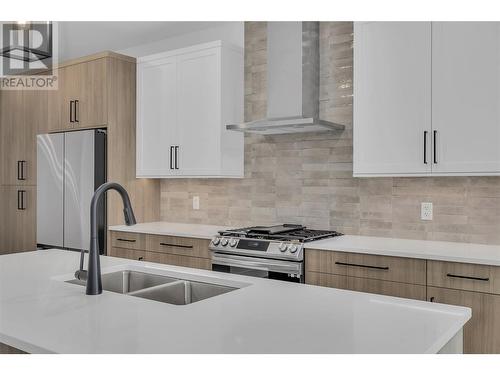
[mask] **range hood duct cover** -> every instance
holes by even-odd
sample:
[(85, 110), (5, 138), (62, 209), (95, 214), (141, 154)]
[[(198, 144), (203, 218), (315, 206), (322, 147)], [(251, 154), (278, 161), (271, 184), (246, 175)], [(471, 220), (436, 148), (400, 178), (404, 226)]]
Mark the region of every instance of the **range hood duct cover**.
[(333, 123), (319, 119), (319, 88), (320, 84), (319, 73), (320, 64), (319, 57), (319, 22), (267, 22), (267, 51), (268, 55), (267, 70), (267, 85), (268, 89), (267, 118), (259, 120), (240, 124), (227, 125), (226, 129), (266, 135), (298, 133), (321, 131), (344, 130), (344, 125)]

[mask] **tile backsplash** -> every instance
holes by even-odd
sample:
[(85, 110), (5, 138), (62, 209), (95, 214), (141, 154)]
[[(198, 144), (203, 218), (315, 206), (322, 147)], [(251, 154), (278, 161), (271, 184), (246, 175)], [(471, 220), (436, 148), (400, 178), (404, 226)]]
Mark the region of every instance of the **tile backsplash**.
[[(352, 60), (353, 24), (349, 22), (322, 22), (320, 26), (320, 110), (322, 119), (345, 124), (346, 131), (338, 133), (320, 133), (272, 136), (245, 135), (245, 179), (179, 179), (161, 180), (161, 219), (167, 221), (201, 223), (234, 226), (288, 222), (299, 223), (319, 229), (335, 229), (347, 234), (357, 234), (392, 237), (496, 244), (500, 244), (500, 177), (367, 178), (352, 178)], [(245, 121), (266, 117), (266, 22), (246, 22), (245, 27)], [(434, 217), (432, 221), (420, 221), (420, 202), (432, 202), (434, 206)], [(200, 196), (200, 210), (192, 210), (192, 196)]]

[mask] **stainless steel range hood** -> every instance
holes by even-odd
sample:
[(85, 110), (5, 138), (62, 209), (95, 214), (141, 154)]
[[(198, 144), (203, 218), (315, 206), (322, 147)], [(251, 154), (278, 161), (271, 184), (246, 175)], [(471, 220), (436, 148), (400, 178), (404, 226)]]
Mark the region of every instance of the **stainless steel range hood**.
[(267, 118), (259, 120), (240, 124), (227, 125), (227, 130), (232, 130), (267, 135), (339, 130), (344, 130), (344, 125), (333, 123), (319, 119), (319, 22), (267, 22), (267, 51), (268, 55), (267, 68), (267, 84), (268, 90), (267, 101)]

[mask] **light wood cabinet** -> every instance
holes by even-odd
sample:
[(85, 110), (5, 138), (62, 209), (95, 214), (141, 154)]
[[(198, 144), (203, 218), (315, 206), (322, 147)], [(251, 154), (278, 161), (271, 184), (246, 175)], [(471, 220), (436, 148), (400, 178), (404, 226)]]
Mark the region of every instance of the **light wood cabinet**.
[(423, 285), (417, 285), (380, 280), (345, 276), (313, 272), (306, 272), (306, 283), (308, 284), (362, 292), (369, 293), (378, 294), (411, 299), (424, 300), (426, 299), (426, 287)]
[(308, 249), (306, 252), (305, 266), (307, 271), (337, 274), (360, 278), (367, 278), (390, 281), (395, 281), (404, 283), (426, 285), (426, 261), (420, 259), (404, 258), (385, 256), (328, 251), (312, 250)]
[(6, 185), (36, 185), (36, 136), (38, 129), (45, 127), (46, 117), (46, 93), (41, 91), (27, 90), (14, 90), (10, 91), (4, 90), (0, 96), (0, 122), (1, 148), (0, 152), (2, 168), (1, 169), (2, 173), (1, 184)]
[(457, 263), (453, 262), (433, 261), (428, 261), (427, 282), (428, 286), (433, 286), (440, 287), (497, 294), (500, 294), (500, 267), (484, 265)]
[(48, 118), (49, 131), (57, 131), (72, 130), (80, 128), (98, 127), (107, 125), (107, 97), (106, 88), (108, 84), (107, 65), (107, 59), (103, 57), (91, 60), (65, 66), (58, 69), (58, 90), (54, 90), (49, 93), (48, 105), (49, 109)]
[(354, 149), (353, 162), (354, 176), (360, 176), (500, 175), (500, 149), (498, 145), (500, 138), (500, 70), (500, 22), (356, 22), (354, 28), (354, 130), (353, 137)]
[(432, 302), (470, 307), (472, 310), (472, 318), (464, 325), (464, 353), (500, 353), (500, 296), (491, 294), (449, 289), (445, 288), (431, 287), (427, 287), (427, 299)]
[(210, 252), (208, 248), (210, 241), (205, 239), (191, 238), (172, 236), (166, 236), (118, 231), (111, 231), (111, 246), (108, 255), (127, 259), (140, 260), (186, 267), (205, 269), (211, 269), (211, 261)]
[(243, 122), (243, 53), (241, 49), (217, 41), (200, 45), (139, 58), (137, 68), (137, 176), (154, 178), (191, 177), (243, 177), (243, 135), (226, 129), (227, 124)]
[(36, 187), (30, 186), (0, 186), (0, 254), (37, 250), (36, 249)]

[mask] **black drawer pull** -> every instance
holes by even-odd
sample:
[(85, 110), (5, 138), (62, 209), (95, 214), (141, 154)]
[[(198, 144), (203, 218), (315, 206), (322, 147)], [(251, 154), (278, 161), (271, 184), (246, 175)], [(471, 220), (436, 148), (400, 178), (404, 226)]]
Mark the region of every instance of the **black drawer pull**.
[(387, 266), (375, 266), (358, 264), (341, 262), (335, 262), (335, 264), (345, 266), (349, 266), (365, 268), (371, 269), (382, 270), (389, 270), (389, 267)]
[(452, 278), (456, 278), (473, 280), (480, 281), (489, 281), (489, 278), (485, 278), (469, 276), (465, 276), (452, 274), (449, 273), (445, 276)]
[(25, 199), (26, 190), (18, 190), (17, 193), (17, 209), (20, 210), (26, 210)]
[(117, 241), (128, 242), (130, 242), (133, 243), (137, 241), (134, 239), (127, 239), (117, 238)]
[(17, 163), (17, 180), (23, 181), (26, 180), (26, 177), (24, 172), (25, 168), (26, 161), (24, 160), (19, 160)]
[(141, 256), (139, 258), (138, 256), (138, 261), (141, 261), (145, 258)]
[(192, 249), (193, 247), (193, 245), (181, 245), (165, 243), (160, 243), (161, 246), (175, 247), (184, 248), (188, 248)]

